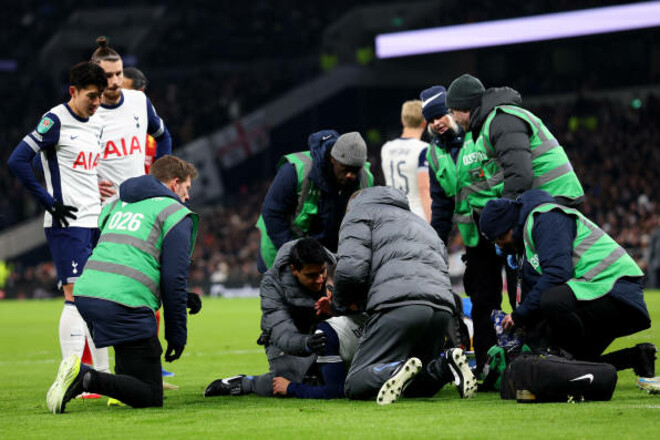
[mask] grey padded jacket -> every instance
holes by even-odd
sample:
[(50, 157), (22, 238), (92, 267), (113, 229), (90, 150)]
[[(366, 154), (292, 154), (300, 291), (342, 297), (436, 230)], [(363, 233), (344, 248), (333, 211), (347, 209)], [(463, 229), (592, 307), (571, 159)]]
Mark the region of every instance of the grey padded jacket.
[(422, 219), (410, 211), (406, 196), (398, 189), (381, 186), (362, 190), (348, 205), (348, 211), (341, 224), (334, 284), (333, 302), (337, 310), (355, 309), (352, 305), (371, 313), (388, 308), (417, 304), (427, 305), (454, 313), (455, 305), (448, 273), (448, 260), (446, 248), (434, 229)]

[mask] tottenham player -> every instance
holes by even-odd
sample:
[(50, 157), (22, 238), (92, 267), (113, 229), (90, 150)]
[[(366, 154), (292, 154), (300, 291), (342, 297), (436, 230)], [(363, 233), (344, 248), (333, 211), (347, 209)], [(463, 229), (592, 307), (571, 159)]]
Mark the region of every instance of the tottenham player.
[[(107, 81), (103, 70), (98, 65), (88, 62), (82, 62), (71, 68), (69, 75), (69, 86), (70, 100), (66, 103), (55, 106), (43, 116), (36, 129), (24, 137), (14, 150), (8, 162), (10, 169), (46, 210), (44, 221), (45, 233), (57, 271), (58, 286), (64, 290), (65, 302), (59, 325), (60, 343), (63, 359), (73, 354), (82, 356), (86, 338), (93, 356), (97, 354), (85, 323), (74, 304), (73, 285), (80, 275), (98, 237), (97, 221), (101, 210), (97, 180), (97, 166), (99, 162), (103, 121), (97, 112)], [(32, 160), (38, 152), (41, 158), (47, 189), (42, 188), (31, 169)], [(93, 358), (97, 369), (108, 371), (107, 353), (105, 359)]]
[(145, 154), (147, 133), (153, 136), (157, 142), (156, 159), (166, 154), (171, 154), (172, 147), (170, 134), (148, 98), (140, 91), (122, 89), (123, 75), (123, 62), (118, 53), (107, 45), (106, 37), (100, 37), (96, 40), (98, 46), (92, 55), (91, 61), (101, 66), (109, 83), (103, 94), (99, 114), (104, 117), (105, 127), (102, 138), (102, 151), (98, 167), (99, 179), (99, 189), (106, 204), (111, 199), (116, 198), (119, 185), (129, 178), (145, 175)]
[[(145, 93), (148, 82), (147, 78), (142, 71), (134, 67), (124, 68), (124, 79), (122, 85), (122, 89), (128, 89), (137, 90)], [(148, 174), (151, 166), (155, 160), (157, 145), (156, 140), (148, 133), (145, 145), (145, 173)]]
[(431, 217), (431, 203), (429, 183), (428, 163), (426, 157), (428, 144), (420, 140), (426, 126), (426, 122), (422, 114), (422, 102), (418, 100), (411, 100), (404, 103), (402, 107), (401, 116), (403, 131), (399, 138), (385, 143), (381, 150), (381, 162), (387, 186), (399, 189), (405, 193), (408, 198), (411, 211), (429, 222)]

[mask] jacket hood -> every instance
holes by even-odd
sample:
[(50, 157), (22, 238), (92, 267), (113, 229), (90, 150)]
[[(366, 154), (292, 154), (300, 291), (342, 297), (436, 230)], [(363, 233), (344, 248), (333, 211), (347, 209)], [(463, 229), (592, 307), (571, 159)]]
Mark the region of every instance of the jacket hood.
[(349, 202), (347, 210), (358, 209), (362, 206), (373, 204), (382, 204), (395, 206), (409, 211), (410, 209), (408, 200), (405, 194), (399, 190), (388, 186), (376, 186), (374, 187), (366, 188), (358, 192), (354, 199)]
[(521, 95), (515, 90), (509, 87), (499, 87), (497, 88), (491, 88), (485, 91), (482, 97), (480, 106), (473, 110), (470, 119), (470, 126), (471, 130), (480, 130), (483, 124), (488, 116), (496, 106), (509, 104), (520, 106), (522, 103)]
[(527, 218), (532, 210), (541, 204), (550, 203), (556, 203), (554, 199), (550, 194), (543, 190), (535, 189), (525, 191), (518, 199), (521, 205), (519, 212), (518, 221), (513, 233), (516, 240), (522, 240), (522, 233)]
[(179, 197), (160, 181), (153, 176), (149, 175), (142, 176), (131, 178), (122, 183), (119, 188), (120, 196), (121, 200), (128, 203), (134, 203), (146, 199), (156, 197), (167, 197), (172, 198), (181, 203)]
[(327, 192), (335, 185), (328, 173), (329, 171), (326, 159), (329, 155), (330, 150), (337, 140), (339, 136), (338, 132), (334, 130), (321, 130), (310, 135), (308, 139), (309, 150), (311, 154), (313, 162), (313, 168), (310, 174), (310, 178), (323, 190)]

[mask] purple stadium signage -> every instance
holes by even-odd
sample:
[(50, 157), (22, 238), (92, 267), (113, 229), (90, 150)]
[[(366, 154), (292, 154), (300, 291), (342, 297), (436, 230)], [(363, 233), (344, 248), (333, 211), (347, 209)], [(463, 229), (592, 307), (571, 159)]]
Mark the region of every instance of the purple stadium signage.
[(641, 3), (597, 8), (477, 23), (382, 34), (375, 36), (376, 56), (380, 59), (486, 47), (556, 39), (655, 27), (660, 25), (660, 0)]

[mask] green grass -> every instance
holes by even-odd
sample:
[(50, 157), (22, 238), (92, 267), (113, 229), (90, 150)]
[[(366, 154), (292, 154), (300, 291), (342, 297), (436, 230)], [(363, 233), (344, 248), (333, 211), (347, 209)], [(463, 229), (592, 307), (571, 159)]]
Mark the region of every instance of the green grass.
[[(125, 407), (106, 407), (106, 398), (89, 401), (75, 400), (69, 403), (65, 414), (53, 415), (46, 410), (45, 394), (55, 376), (60, 358), (57, 330), (62, 301), (1, 301), (0, 309), (0, 439), (49, 438), (138, 439), (223, 438), (297, 439), (302, 438), (383, 438), (513, 439), (554, 438), (579, 439), (583, 438), (618, 439), (660, 438), (660, 396), (650, 396), (636, 389), (632, 371), (620, 372), (618, 385), (612, 401), (577, 404), (547, 404), (527, 405), (501, 400), (496, 393), (478, 394), (475, 399), (462, 401), (452, 387), (448, 386), (432, 399), (404, 399), (388, 407), (379, 407), (373, 402), (329, 401), (265, 398), (254, 396), (202, 398), (203, 389), (213, 379), (238, 373), (259, 374), (267, 370), (265, 355), (255, 343), (259, 330), (259, 305), (257, 299), (205, 299), (202, 313), (189, 319), (189, 343), (181, 359), (165, 366), (177, 374), (168, 381), (181, 386), (180, 391), (167, 391), (164, 408), (137, 410)], [(614, 342), (612, 348), (620, 348), (644, 341), (650, 341), (660, 346), (660, 336), (656, 323), (653, 329)], [(660, 292), (648, 292), (646, 298), (652, 316), (660, 321)]]

